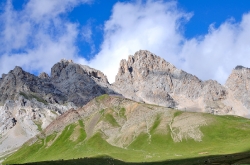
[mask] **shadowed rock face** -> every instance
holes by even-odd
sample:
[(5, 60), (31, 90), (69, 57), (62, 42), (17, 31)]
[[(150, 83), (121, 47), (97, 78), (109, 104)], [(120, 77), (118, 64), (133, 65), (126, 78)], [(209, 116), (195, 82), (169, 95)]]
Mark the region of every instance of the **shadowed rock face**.
[(21, 67), (16, 67), (7, 74), (3, 76), (2, 77), (0, 83), (0, 104), (4, 104), (6, 100), (17, 100), (21, 93), (22, 94), (24, 95), (29, 94), (35, 94), (37, 97), (42, 98), (49, 103), (54, 103), (54, 101), (59, 101), (57, 102), (64, 103), (62, 102), (66, 100), (65, 99), (62, 92), (58, 91), (55, 87), (50, 81), (49, 79), (40, 78), (32, 74), (23, 71)]
[(106, 77), (103, 73), (99, 71), (86, 66), (81, 65), (73, 63), (72, 61), (62, 60), (62, 61), (54, 65), (51, 70), (51, 78), (45, 73), (41, 73), (38, 77), (32, 74), (23, 71), (21, 67), (16, 67), (7, 74), (3, 75), (0, 81), (0, 103), (4, 104), (6, 100), (16, 100), (20, 95), (27, 95), (32, 94), (42, 99), (47, 103), (56, 103), (63, 104), (69, 102), (73, 102), (77, 106), (82, 106), (95, 97), (107, 93), (114, 93)]
[(60, 91), (64, 93), (64, 96), (67, 96), (67, 101), (75, 103), (77, 106), (81, 106), (85, 104), (93, 98), (103, 94), (112, 94), (116, 93), (114, 92), (105, 75), (101, 72), (90, 67), (77, 64), (73, 63), (72, 61), (62, 60), (61, 62), (54, 65), (51, 70), (51, 81), (54, 86)]

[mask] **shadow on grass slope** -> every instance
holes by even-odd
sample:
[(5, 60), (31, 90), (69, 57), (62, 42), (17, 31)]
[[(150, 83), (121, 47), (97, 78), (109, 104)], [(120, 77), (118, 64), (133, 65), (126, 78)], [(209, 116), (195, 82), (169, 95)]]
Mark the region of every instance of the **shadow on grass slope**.
[(61, 164), (74, 165), (128, 165), (179, 165), (207, 165), (211, 164), (218, 165), (224, 164), (222, 165), (233, 165), (231, 164), (240, 165), (250, 165), (250, 152), (246, 152), (242, 153), (232, 154), (226, 155), (206, 156), (197, 158), (183, 159), (175, 160), (171, 160), (159, 162), (140, 162), (134, 163), (130, 162), (130, 163), (125, 162), (109, 157), (89, 158), (84, 158), (69, 160), (60, 160), (48, 161), (40, 162), (26, 163), (26, 165), (57, 165)]

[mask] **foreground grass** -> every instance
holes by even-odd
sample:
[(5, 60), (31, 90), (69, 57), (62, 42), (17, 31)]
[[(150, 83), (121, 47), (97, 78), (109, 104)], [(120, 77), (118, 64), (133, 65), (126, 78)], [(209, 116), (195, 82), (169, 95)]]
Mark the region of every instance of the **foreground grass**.
[[(60, 133), (55, 133), (43, 139), (40, 139), (32, 145), (25, 144), (22, 148), (5, 160), (4, 164), (35, 162), (54, 160), (71, 160), (69, 163), (77, 162), (81, 165), (81, 161), (89, 160), (93, 159), (87, 159), (73, 160), (74, 159), (89, 157), (101, 157), (105, 155), (118, 160), (114, 160), (113, 164), (118, 164), (119, 160), (122, 160), (126, 162), (165, 162), (165, 165), (167, 162), (174, 163), (174, 162), (187, 164), (190, 162), (205, 161), (210, 158), (223, 157), (222, 155), (245, 152), (250, 151), (250, 120), (244, 118), (231, 116), (216, 116), (207, 114), (203, 114), (214, 120), (210, 125), (200, 127), (204, 136), (200, 143), (190, 139), (186, 139), (181, 142), (175, 143), (172, 139), (170, 134), (160, 134), (155, 132), (155, 130), (159, 124), (161, 118), (157, 118), (151, 130), (151, 140), (149, 141), (148, 134), (140, 134), (133, 143), (125, 149), (112, 146), (104, 140), (101, 133), (97, 133), (89, 139), (86, 139), (86, 133), (84, 129), (84, 124), (81, 120), (76, 123), (69, 125)], [(72, 135), (78, 135), (73, 139)], [(100, 161), (105, 162), (107, 159), (101, 160)], [(52, 162), (54, 164), (61, 161)], [(113, 121), (111, 117), (108, 120)], [(249, 157), (249, 154), (244, 158)], [(239, 161), (240, 159), (232, 161)]]
[(47, 161), (41, 162), (27, 163), (27, 165), (55, 165), (59, 164), (76, 165), (80, 165), (84, 164), (89, 165), (137, 165), (198, 165), (215, 164), (232, 165), (230, 164), (249, 165), (250, 163), (250, 152), (245, 152), (247, 153), (240, 153), (228, 155), (210, 156), (186, 159), (172, 160), (157, 162), (144, 162), (132, 163), (126, 162), (109, 157), (89, 158), (84, 158), (69, 160), (65, 160)]

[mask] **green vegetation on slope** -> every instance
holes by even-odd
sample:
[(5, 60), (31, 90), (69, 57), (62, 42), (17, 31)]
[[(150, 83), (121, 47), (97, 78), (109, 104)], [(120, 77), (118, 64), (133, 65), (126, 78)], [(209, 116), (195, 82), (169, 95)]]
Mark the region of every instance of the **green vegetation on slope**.
[(30, 99), (34, 98), (39, 102), (43, 103), (47, 105), (48, 104), (43, 98), (38, 96), (35, 94), (27, 94), (23, 92), (18, 93), (21, 95), (26, 99)]
[(97, 102), (102, 102), (110, 97), (109, 96), (108, 94), (104, 94), (104, 95), (99, 96), (95, 98)]
[(157, 115), (156, 120), (154, 122), (153, 126), (151, 127), (150, 134), (153, 134), (159, 125), (161, 121), (160, 115)]
[(126, 115), (125, 112), (126, 114), (126, 109), (124, 108), (120, 108), (119, 113), (119, 117), (125, 118), (126, 120)]
[[(106, 155), (120, 160), (132, 162), (140, 162), (144, 161), (151, 162), (168, 160), (196, 158), (212, 155), (220, 155), (250, 151), (250, 138), (249, 134), (250, 130), (250, 120), (244, 118), (232, 116), (216, 116), (208, 114), (201, 114), (208, 117), (213, 121), (207, 125), (201, 126), (201, 131), (204, 135), (201, 142), (198, 142), (191, 139), (185, 139), (181, 142), (174, 142), (171, 137), (171, 133), (161, 134), (157, 131), (155, 131), (161, 122), (161, 117), (158, 116), (150, 130), (151, 138), (150, 143), (148, 140), (148, 134), (144, 133), (140, 134), (126, 149), (121, 148), (110, 145), (103, 137), (102, 133), (98, 133), (86, 140), (86, 133), (84, 129), (84, 122), (80, 120), (80, 121), (69, 125), (60, 133), (55, 133), (44, 139), (40, 139), (30, 146), (26, 144), (18, 151), (5, 160), (4, 164), (33, 162), (50, 160), (67, 159), (72, 159), (88, 157), (98, 157)], [(113, 124), (116, 122), (114, 118), (111, 114), (104, 111), (104, 117), (111, 116), (106, 119)], [(77, 134), (76, 140), (72, 140), (72, 135), (76, 136)], [(176, 114), (175, 117), (181, 114)]]
[(113, 115), (114, 111), (111, 109), (103, 109), (98, 112), (102, 115), (102, 117), (99, 121), (103, 120), (104, 121), (110, 124), (114, 127), (118, 127), (120, 126), (116, 120)]
[[(209, 155), (228, 154), (240, 152), (250, 151), (250, 138), (249, 134), (250, 130), (250, 120), (244, 118), (231, 116), (214, 116), (207, 114), (203, 114), (208, 116), (213, 117), (214, 122), (207, 126), (202, 126), (201, 129), (204, 135), (201, 142), (197, 142), (191, 139), (187, 139), (180, 142), (174, 143), (169, 133), (168, 135), (161, 134), (153, 134), (151, 137), (151, 143), (152, 144), (148, 145), (148, 134), (141, 134), (129, 147), (129, 149), (133, 149), (142, 150), (154, 157), (165, 158), (185, 158), (196, 157), (200, 156)], [(157, 119), (156, 121), (154, 125), (157, 125)]]
[(42, 123), (38, 121), (34, 121), (35, 124), (37, 125), (38, 131), (42, 131)]
[(118, 126), (119, 128), (119, 125), (113, 116), (114, 115), (109, 114), (111, 113), (106, 113), (104, 116), (104, 121), (105, 121), (111, 124), (112, 126), (117, 127)]

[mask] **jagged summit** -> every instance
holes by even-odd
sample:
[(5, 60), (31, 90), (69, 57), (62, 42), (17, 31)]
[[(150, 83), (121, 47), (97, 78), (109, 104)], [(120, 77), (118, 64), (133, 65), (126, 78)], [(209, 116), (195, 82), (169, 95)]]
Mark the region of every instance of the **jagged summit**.
[(83, 75), (85, 74), (89, 76), (90, 77), (98, 79), (104, 83), (109, 83), (107, 77), (100, 71), (93, 68), (90, 68), (89, 66), (77, 64), (72, 61), (73, 60), (68, 60), (62, 59), (62, 60), (54, 65), (51, 69), (51, 77), (56, 79), (60, 77), (60, 78), (65, 79), (70, 78), (68, 77), (75, 75), (73, 74)]
[(60, 62), (69, 63), (74, 63), (72, 59), (66, 60), (68, 59), (61, 59)]
[(250, 69), (250, 68), (245, 67), (240, 65), (238, 65), (235, 67), (235, 71), (236, 70), (249, 69)]
[(225, 84), (225, 85), (232, 93), (234, 97), (237, 101), (242, 103), (244, 107), (250, 110), (250, 68), (248, 68), (241, 66), (237, 66), (232, 72), (229, 76)]
[(48, 74), (44, 72), (40, 73), (38, 77), (42, 79), (45, 79), (50, 78)]

